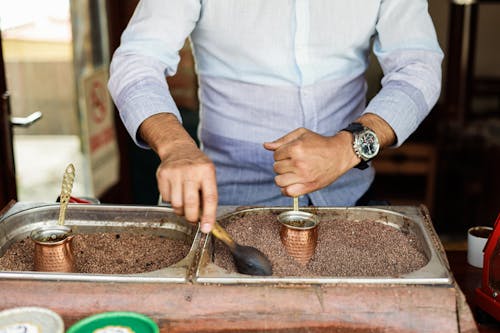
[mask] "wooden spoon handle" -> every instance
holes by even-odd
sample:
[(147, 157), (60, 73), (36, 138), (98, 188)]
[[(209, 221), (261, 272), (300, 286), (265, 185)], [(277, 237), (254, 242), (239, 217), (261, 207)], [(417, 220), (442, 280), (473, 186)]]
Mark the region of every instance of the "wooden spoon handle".
[(221, 241), (228, 246), (231, 250), (231, 251), (235, 251), (237, 246), (236, 245), (235, 241), (233, 239), (221, 225), (217, 222), (216, 221), (212, 229), (212, 234)]

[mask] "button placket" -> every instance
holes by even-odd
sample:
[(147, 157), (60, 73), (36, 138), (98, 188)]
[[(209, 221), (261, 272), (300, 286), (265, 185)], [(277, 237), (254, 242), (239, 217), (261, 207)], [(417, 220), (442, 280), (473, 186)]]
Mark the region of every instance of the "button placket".
[(296, 5), (295, 9), (296, 13), (296, 20), (295, 43), (294, 47), (295, 51), (295, 57), (297, 65), (301, 75), (301, 84), (308, 82), (309, 73), (307, 73), (306, 67), (309, 62), (309, 48), (308, 50), (310, 27), (310, 21), (309, 0), (296, 0)]

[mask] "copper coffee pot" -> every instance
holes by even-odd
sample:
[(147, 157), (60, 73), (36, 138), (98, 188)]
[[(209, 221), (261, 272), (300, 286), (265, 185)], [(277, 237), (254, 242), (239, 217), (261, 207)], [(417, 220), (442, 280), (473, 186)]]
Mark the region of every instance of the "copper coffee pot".
[(75, 272), (75, 262), (72, 249), (72, 240), (74, 236), (71, 233), (71, 228), (64, 226), (47, 226), (34, 230), (31, 234), (31, 239), (35, 242), (34, 265), (35, 271), (54, 272)]
[(316, 248), (318, 236), (318, 226), (319, 220), (316, 215), (303, 211), (299, 211), (298, 206), (298, 198), (294, 196), (294, 209), (291, 211), (286, 211), (278, 215), (278, 220), (281, 224), (280, 235), (281, 240), (286, 250), (290, 256), (303, 265), (306, 265), (314, 254)]
[(30, 237), (35, 242), (34, 263), (35, 271), (56, 272), (75, 272), (75, 266), (72, 248), (72, 243), (73, 235), (71, 234), (72, 230), (68, 227), (63, 225), (64, 223), (66, 209), (71, 195), (75, 173), (75, 169), (73, 164), (69, 164), (64, 173), (60, 197), (60, 209), (58, 221), (58, 225), (46, 225), (32, 231)]

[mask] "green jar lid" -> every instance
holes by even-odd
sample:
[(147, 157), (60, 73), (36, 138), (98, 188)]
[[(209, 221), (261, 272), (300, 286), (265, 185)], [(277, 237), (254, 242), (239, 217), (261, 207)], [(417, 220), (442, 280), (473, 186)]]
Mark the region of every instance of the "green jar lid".
[(79, 321), (70, 327), (66, 333), (159, 333), (159, 328), (155, 322), (150, 318), (141, 314), (133, 312), (107, 312), (90, 316)]

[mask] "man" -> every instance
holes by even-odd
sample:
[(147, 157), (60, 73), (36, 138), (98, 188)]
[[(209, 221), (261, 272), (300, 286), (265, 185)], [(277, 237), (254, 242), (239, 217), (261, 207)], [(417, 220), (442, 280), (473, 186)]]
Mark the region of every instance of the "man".
[[(215, 220), (217, 204), (232, 205), (291, 205), (290, 196), (300, 196), (301, 204), (320, 206), (352, 206), (367, 190), (374, 179), (374, 171), (367, 162), (384, 147), (401, 145), (423, 120), (436, 102), (441, 89), (441, 62), (443, 57), (427, 7), (427, 0), (252, 0), (146, 0), (140, 2), (112, 59), (109, 88), (124, 123), (135, 142), (142, 147), (151, 147), (162, 159), (157, 171), (158, 186), (162, 198), (171, 204), (176, 213), (193, 222), (200, 220), (202, 231), (209, 232)], [(169, 92), (165, 77), (175, 73), (179, 59), (178, 53), (188, 36), (192, 44), (200, 88), (200, 150), (182, 126), (179, 112)], [(366, 105), (366, 85), (364, 74), (368, 66), (368, 54), (372, 45), (384, 73), (381, 91)]]

